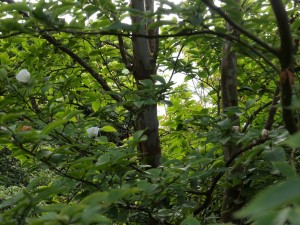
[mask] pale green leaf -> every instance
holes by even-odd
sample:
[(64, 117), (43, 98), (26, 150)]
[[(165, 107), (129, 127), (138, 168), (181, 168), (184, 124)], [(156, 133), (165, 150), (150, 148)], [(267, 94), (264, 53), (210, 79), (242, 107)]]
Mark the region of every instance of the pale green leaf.
[(107, 125), (107, 126), (102, 127), (100, 130), (104, 132), (117, 132), (117, 130), (112, 126)]
[(100, 107), (101, 103), (98, 101), (94, 101), (92, 104), (92, 108), (94, 112), (98, 111), (98, 110)]

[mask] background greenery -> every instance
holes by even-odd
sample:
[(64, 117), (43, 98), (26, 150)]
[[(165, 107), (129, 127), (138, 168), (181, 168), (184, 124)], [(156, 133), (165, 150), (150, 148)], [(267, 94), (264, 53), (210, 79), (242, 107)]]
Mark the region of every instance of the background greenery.
[[(281, 46), (275, 17), (269, 2), (245, 0), (238, 3), (232, 0), (221, 0), (219, 9), (233, 21), (270, 47), (269, 51), (255, 39), (243, 34), (238, 37), (226, 29), (226, 19), (204, 1), (184, 1), (178, 4), (163, 0), (156, 1), (155, 13), (137, 11), (126, 1), (95, 0), (16, 2), (2, 0), (0, 4), (0, 87), (0, 224), (11, 224), (65, 224), (180, 224), (184, 225), (209, 224), (221, 224), (222, 204), (225, 188), (239, 184), (243, 208), (234, 213), (240, 224), (300, 224), (300, 195), (299, 160), (300, 134), (289, 135), (284, 127), (277, 89), (280, 69), (279, 58), (270, 51)], [(157, 59), (157, 73), (149, 80), (141, 80), (138, 89), (132, 70), (133, 53), (131, 40), (138, 28), (150, 23), (149, 30), (159, 28), (160, 35), (150, 38), (159, 40), (159, 49)], [(166, 113), (159, 116), (159, 134), (162, 151), (161, 164), (158, 168), (150, 167), (139, 160), (138, 145), (147, 139), (144, 131), (135, 129), (136, 113), (145, 106), (156, 104), (166, 109)], [(236, 53), (238, 69), (237, 78), (238, 106), (222, 111), (220, 66), (222, 55), (222, 46), (225, 40), (231, 42)], [(299, 44), (299, 1), (283, 1), (288, 16), (295, 47), (294, 55), (296, 80), (293, 91), (293, 111), (298, 112)], [(238, 151), (229, 162), (224, 161), (222, 146), (230, 141), (236, 144)], [(21, 83), (15, 77), (22, 68), (30, 72), (29, 82)], [(100, 132), (96, 138), (89, 138), (86, 129), (99, 126)], [(272, 110), (276, 111), (268, 130), (268, 135), (261, 135)], [(231, 115), (238, 115), (241, 126), (237, 129), (232, 129)], [(142, 17), (142, 21), (136, 25), (128, 22), (130, 15)], [(184, 81), (175, 85), (177, 77), (184, 77)], [(106, 82), (110, 90), (104, 90), (102, 79)], [(237, 173), (230, 175), (235, 168), (243, 168)]]

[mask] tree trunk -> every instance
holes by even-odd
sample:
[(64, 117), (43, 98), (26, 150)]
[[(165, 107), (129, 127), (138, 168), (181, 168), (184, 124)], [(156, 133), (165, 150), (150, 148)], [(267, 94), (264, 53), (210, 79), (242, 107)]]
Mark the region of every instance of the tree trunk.
[[(160, 164), (161, 150), (158, 129), (157, 108), (157, 104), (148, 105), (142, 106), (137, 114), (135, 129), (138, 130), (145, 130), (145, 135), (147, 135), (147, 140), (142, 142), (138, 145), (138, 149), (141, 154), (141, 158), (143, 163), (151, 166), (152, 167), (158, 167)], [(132, 39), (134, 60), (133, 65), (133, 75), (137, 83), (138, 89), (140, 89), (141, 85), (140, 86), (139, 81), (146, 79), (152, 80), (151, 75), (154, 75), (156, 72), (156, 60), (158, 45), (158, 41), (155, 39), (151, 39), (149, 40), (143, 37), (133, 37)], [(144, 24), (141, 16), (132, 16), (132, 23), (137, 25), (137, 29), (133, 34), (149, 35), (149, 31), (152, 34), (157, 34), (158, 30), (153, 30), (147, 31), (147, 25), (149, 24)], [(138, 10), (142, 12), (146, 12), (146, 9), (153, 11), (154, 7), (154, 3), (153, 0), (132, 0), (131, 5), (133, 9)]]
[[(222, 104), (223, 112), (226, 113), (228, 107), (238, 106), (237, 78), (237, 58), (235, 52), (232, 51), (231, 44), (229, 41), (225, 41), (223, 45), (222, 57), (221, 70), (221, 84)], [(226, 223), (228, 222), (232, 222), (236, 224), (240, 224), (240, 221), (235, 219), (232, 214), (241, 207), (243, 202), (241, 198), (241, 184), (233, 185), (232, 183), (233, 177), (238, 175), (241, 168), (238, 167), (230, 171), (226, 178), (227, 182), (230, 186), (225, 188), (225, 191), (222, 208), (221, 217), (222, 222)], [(235, 144), (233, 140), (229, 140), (228, 142), (223, 145), (224, 157), (225, 164), (229, 161), (234, 154), (239, 150), (239, 146)], [(237, 115), (233, 115), (228, 118), (230, 118), (233, 126), (240, 126), (239, 122), (239, 118)], [(231, 128), (233, 129), (229, 132), (235, 132), (236, 129)]]

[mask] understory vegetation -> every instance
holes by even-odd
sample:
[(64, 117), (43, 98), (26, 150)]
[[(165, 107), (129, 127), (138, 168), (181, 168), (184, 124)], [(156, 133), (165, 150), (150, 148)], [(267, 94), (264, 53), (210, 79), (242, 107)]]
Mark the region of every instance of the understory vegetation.
[(98, 224), (135, 225), (198, 225), (211, 224), (300, 225), (300, 149), (299, 114), (300, 36), (299, 1), (265, 0), (187, 0), (179, 1), (157, 0), (83, 0), (47, 0), (24, 1), (0, 0), (0, 225), (94, 225)]

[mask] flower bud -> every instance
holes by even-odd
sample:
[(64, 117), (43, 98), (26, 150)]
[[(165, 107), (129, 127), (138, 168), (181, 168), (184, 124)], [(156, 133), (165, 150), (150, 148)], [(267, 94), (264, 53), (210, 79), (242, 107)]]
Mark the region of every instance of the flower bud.
[(261, 135), (263, 139), (267, 138), (269, 135), (269, 130), (265, 129), (263, 129)]
[(98, 136), (98, 133), (100, 129), (97, 127), (91, 127), (86, 130), (88, 134), (89, 138), (94, 138)]
[(130, 71), (128, 69), (124, 68), (122, 71), (122, 74), (127, 75), (128, 75)]
[(22, 69), (16, 76), (16, 78), (19, 82), (24, 83), (28, 83), (30, 78), (30, 74), (27, 69)]

